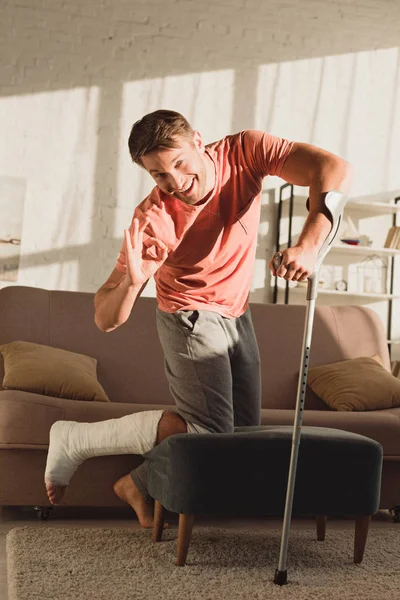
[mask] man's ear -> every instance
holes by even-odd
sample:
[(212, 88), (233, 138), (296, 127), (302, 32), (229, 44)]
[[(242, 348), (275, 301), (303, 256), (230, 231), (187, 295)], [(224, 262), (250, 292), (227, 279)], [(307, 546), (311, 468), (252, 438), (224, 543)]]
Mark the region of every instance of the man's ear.
[(193, 142), (196, 148), (202, 153), (204, 152), (205, 148), (205, 146), (200, 133), (196, 130), (195, 130), (193, 134)]

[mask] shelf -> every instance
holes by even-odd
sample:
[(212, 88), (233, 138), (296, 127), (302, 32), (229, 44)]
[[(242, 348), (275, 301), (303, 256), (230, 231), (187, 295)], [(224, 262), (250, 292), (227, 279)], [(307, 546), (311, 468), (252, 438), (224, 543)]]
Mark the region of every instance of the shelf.
[[(346, 204), (345, 209), (357, 210), (365, 212), (389, 214), (395, 214), (400, 211), (400, 203), (379, 202), (373, 201), (370, 202), (365, 199), (350, 198)], [(295, 204), (306, 205), (307, 196), (298, 195), (294, 195), (293, 199)], [(286, 198), (282, 200), (287, 203), (290, 198)]]
[(338, 243), (333, 245), (330, 250), (330, 252), (334, 251), (339, 252), (353, 253), (364, 254), (375, 254), (389, 256), (393, 256), (400, 255), (400, 250), (398, 249), (378, 247), (368, 246), (354, 246), (346, 244), (342, 244)]
[[(342, 243), (338, 243), (331, 246), (329, 253), (331, 252), (344, 253), (366, 255), (375, 254), (385, 256), (395, 256), (400, 255), (400, 249), (386, 248), (382, 247), (364, 246), (355, 246)], [(292, 246), (295, 245), (299, 237), (297, 234), (292, 236)], [(287, 249), (287, 243), (280, 245), (280, 249)]]
[(370, 202), (370, 203), (358, 201), (351, 198), (346, 205), (344, 209), (350, 209), (361, 210), (365, 212), (394, 214), (400, 211), (400, 203), (396, 204), (387, 203), (381, 202)]
[[(362, 293), (343, 291), (334, 290), (319, 288), (318, 291), (318, 295), (327, 295), (347, 297), (361, 297), (375, 299), (379, 301), (395, 299), (399, 299), (400, 295), (387, 294), (369, 293)], [(306, 293), (307, 285), (300, 285), (302, 286), (290, 287), (290, 293), (301, 294)], [(284, 288), (280, 288), (280, 291), (284, 291)]]

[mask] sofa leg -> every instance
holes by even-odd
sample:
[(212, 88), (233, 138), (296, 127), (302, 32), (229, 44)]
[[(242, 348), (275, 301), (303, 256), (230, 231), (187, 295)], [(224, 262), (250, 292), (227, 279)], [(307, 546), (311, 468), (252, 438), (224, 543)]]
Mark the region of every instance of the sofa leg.
[(161, 541), (164, 527), (165, 517), (165, 509), (163, 505), (159, 501), (155, 501), (154, 512), (154, 521), (152, 533), (152, 541), (157, 542)]
[(394, 522), (399, 523), (400, 521), (400, 505), (396, 505), (389, 510), (389, 514), (390, 514)]
[(48, 520), (51, 513), (52, 510), (53, 512), (53, 508), (52, 506), (46, 507), (36, 505), (36, 506), (33, 507), (33, 509), (37, 514), (37, 518), (41, 520)]
[(192, 530), (194, 522), (195, 516), (193, 515), (180, 514), (179, 517), (178, 539), (177, 556), (176, 566), (183, 566), (185, 565), (190, 542)]
[(355, 523), (355, 532), (354, 555), (354, 563), (358, 564), (362, 562), (363, 557), (368, 534), (370, 520), (371, 516), (364, 516), (360, 517), (357, 517)]
[(323, 541), (325, 540), (326, 530), (327, 517), (325, 516), (320, 516), (320, 515), (316, 517), (317, 538), (318, 541)]

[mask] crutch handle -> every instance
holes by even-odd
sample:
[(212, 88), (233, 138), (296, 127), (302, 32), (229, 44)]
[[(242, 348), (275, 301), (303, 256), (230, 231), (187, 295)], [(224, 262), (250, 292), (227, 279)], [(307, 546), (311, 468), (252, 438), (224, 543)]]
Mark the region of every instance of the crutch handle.
[[(322, 245), (319, 252), (315, 263), (314, 270), (310, 277), (318, 270), (329, 251), (336, 236), (342, 221), (343, 211), (347, 201), (347, 197), (341, 192), (334, 190), (330, 192), (326, 192), (324, 200), (325, 208), (332, 225), (331, 229), (325, 241)], [(276, 252), (272, 258), (272, 264), (275, 270), (279, 268), (282, 262), (283, 256), (281, 252)], [(308, 197), (306, 205), (308, 211), (310, 207), (310, 201)]]
[[(307, 292), (306, 296), (307, 300), (317, 299), (318, 288), (319, 270), (324, 259), (328, 253), (338, 232), (342, 219), (343, 211), (348, 199), (346, 195), (339, 191), (333, 190), (334, 191), (327, 192), (324, 199), (325, 209), (332, 224), (331, 229), (317, 256), (316, 262), (313, 271), (308, 278)], [(308, 208), (309, 200), (307, 200), (307, 210)]]
[(283, 257), (282, 253), (278, 251), (278, 252), (275, 253), (272, 259), (272, 263), (275, 270), (277, 270), (281, 264), (283, 259)]
[[(329, 251), (336, 236), (341, 223), (344, 208), (348, 198), (341, 192), (335, 190), (325, 193), (324, 202), (326, 211), (332, 224), (330, 232), (319, 251), (313, 271), (307, 279), (311, 280), (315, 279), (317, 273), (325, 257)], [(277, 270), (281, 264), (283, 259), (283, 256), (281, 252), (277, 251), (272, 258), (272, 264), (275, 270)], [(306, 207), (309, 211), (309, 199), (307, 199)]]
[[(338, 232), (342, 219), (343, 211), (348, 199), (346, 195), (339, 191), (333, 190), (334, 191), (327, 192), (324, 199), (325, 207), (332, 224), (331, 230), (321, 248), (317, 257), (313, 272), (309, 278), (315, 275), (319, 269), (325, 257), (329, 251)], [(309, 200), (307, 200), (307, 210), (309, 207)]]

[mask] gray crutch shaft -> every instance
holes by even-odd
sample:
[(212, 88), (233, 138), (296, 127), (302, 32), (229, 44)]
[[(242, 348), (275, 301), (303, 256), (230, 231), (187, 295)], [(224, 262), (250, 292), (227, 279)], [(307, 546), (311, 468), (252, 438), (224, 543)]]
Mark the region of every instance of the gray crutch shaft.
[[(281, 585), (287, 581), (286, 564), (290, 529), (292, 512), (294, 492), (297, 467), (304, 407), (307, 382), (307, 377), (310, 354), (315, 305), (316, 298), (307, 301), (306, 317), (300, 366), (300, 373), (298, 385), (294, 424), (292, 438), (292, 444), (285, 508), (283, 527), (281, 540), (280, 553), (278, 568), (275, 575), (277, 579), (283, 578), (285, 581), (274, 581)], [(312, 284), (309, 278), (308, 285), (309, 289)]]
[[(333, 191), (325, 194), (325, 207), (332, 224), (331, 230), (318, 254), (313, 273), (308, 277), (307, 294), (307, 305), (298, 386), (292, 440), (292, 445), (283, 525), (278, 569), (275, 572), (274, 584), (282, 585), (287, 583), (287, 571), (286, 566), (289, 536), (292, 512), (295, 483), (299, 450), (308, 371), (315, 306), (318, 290), (319, 269), (335, 238), (341, 222), (343, 210), (348, 199), (341, 192)], [(277, 269), (282, 261), (282, 254), (277, 252), (273, 259), (274, 267)]]

